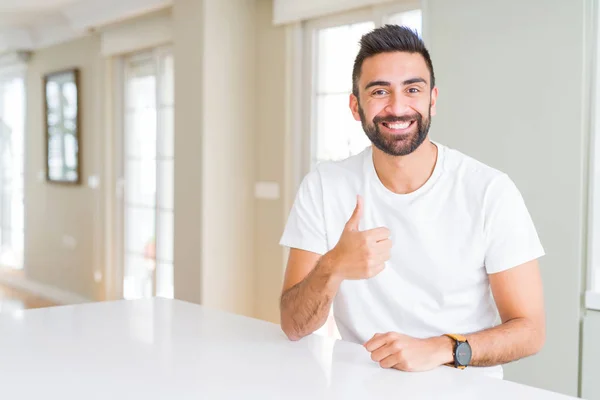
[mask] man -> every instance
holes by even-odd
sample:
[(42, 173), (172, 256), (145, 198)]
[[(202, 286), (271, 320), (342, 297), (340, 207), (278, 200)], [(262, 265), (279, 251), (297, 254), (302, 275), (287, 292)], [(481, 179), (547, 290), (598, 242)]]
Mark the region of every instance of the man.
[(431, 119), (435, 114), (438, 91), (429, 54), (420, 38), (408, 28), (388, 25), (364, 35), (354, 66), (350, 110), (373, 144), (360, 154), (339, 162), (322, 163), (303, 179), (281, 241), (290, 251), (281, 300), (281, 326), (291, 340), (298, 340), (323, 326), (333, 301), (334, 315), (342, 339), (363, 344), (373, 360), (383, 367), (409, 371), (423, 371), (447, 364), (460, 368), (472, 366), (494, 376), (502, 377), (501, 365), (537, 353), (546, 339), (542, 288), (537, 259), (545, 253), (519, 191), (509, 176), (428, 138)]

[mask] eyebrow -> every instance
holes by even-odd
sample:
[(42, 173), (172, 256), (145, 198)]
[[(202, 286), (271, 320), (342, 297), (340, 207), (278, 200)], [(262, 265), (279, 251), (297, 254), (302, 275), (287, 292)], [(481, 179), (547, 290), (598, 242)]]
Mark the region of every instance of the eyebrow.
[[(391, 86), (391, 83), (387, 81), (383, 81), (380, 80), (376, 81), (372, 81), (367, 84), (365, 88), (365, 90), (371, 88), (369, 87), (378, 86), (383, 86), (387, 87)], [(405, 86), (410, 85), (416, 83), (422, 83), (427, 84), (426, 80), (422, 78), (412, 78), (406, 80), (401, 83)]]
[(410, 85), (416, 83), (422, 83), (427, 84), (427, 82), (425, 79), (421, 78), (413, 78), (411, 79), (405, 80), (403, 83), (404, 86)]

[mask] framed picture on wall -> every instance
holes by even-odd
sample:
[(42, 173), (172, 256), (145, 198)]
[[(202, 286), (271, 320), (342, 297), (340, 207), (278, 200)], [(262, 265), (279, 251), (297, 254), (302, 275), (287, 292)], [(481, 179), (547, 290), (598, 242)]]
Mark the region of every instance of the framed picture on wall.
[(80, 164), (81, 166), (80, 153), (81, 144), (80, 133), (80, 101), (79, 70), (74, 68), (64, 70), (47, 74), (44, 77), (45, 120), (46, 164), (46, 176), (48, 182), (77, 185), (81, 182)]

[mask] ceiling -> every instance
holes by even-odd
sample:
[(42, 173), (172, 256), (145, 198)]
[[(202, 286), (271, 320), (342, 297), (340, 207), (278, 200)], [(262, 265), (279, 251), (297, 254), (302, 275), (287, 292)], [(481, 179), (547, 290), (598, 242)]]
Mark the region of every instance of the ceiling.
[(33, 50), (66, 41), (85, 34), (91, 30), (102, 26), (166, 7), (171, 6), (172, 0), (0, 0), (0, 53), (24, 50)]

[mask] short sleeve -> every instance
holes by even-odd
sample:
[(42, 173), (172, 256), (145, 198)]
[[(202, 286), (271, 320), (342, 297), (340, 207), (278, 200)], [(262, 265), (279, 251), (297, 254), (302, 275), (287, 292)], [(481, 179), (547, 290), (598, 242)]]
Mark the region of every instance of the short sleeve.
[(488, 274), (500, 272), (539, 258), (545, 254), (532, 219), (520, 192), (512, 180), (505, 174), (495, 179), (490, 185), (485, 196), (484, 205), (485, 218), (484, 227), (484, 233), (486, 245), (485, 266)]
[(316, 170), (306, 175), (303, 180), (297, 193), (293, 206), (291, 210), (282, 236), (280, 240), (280, 245), (304, 250), (323, 255), (327, 252), (327, 245), (323, 207), (323, 193), (320, 176), (318, 170)]

